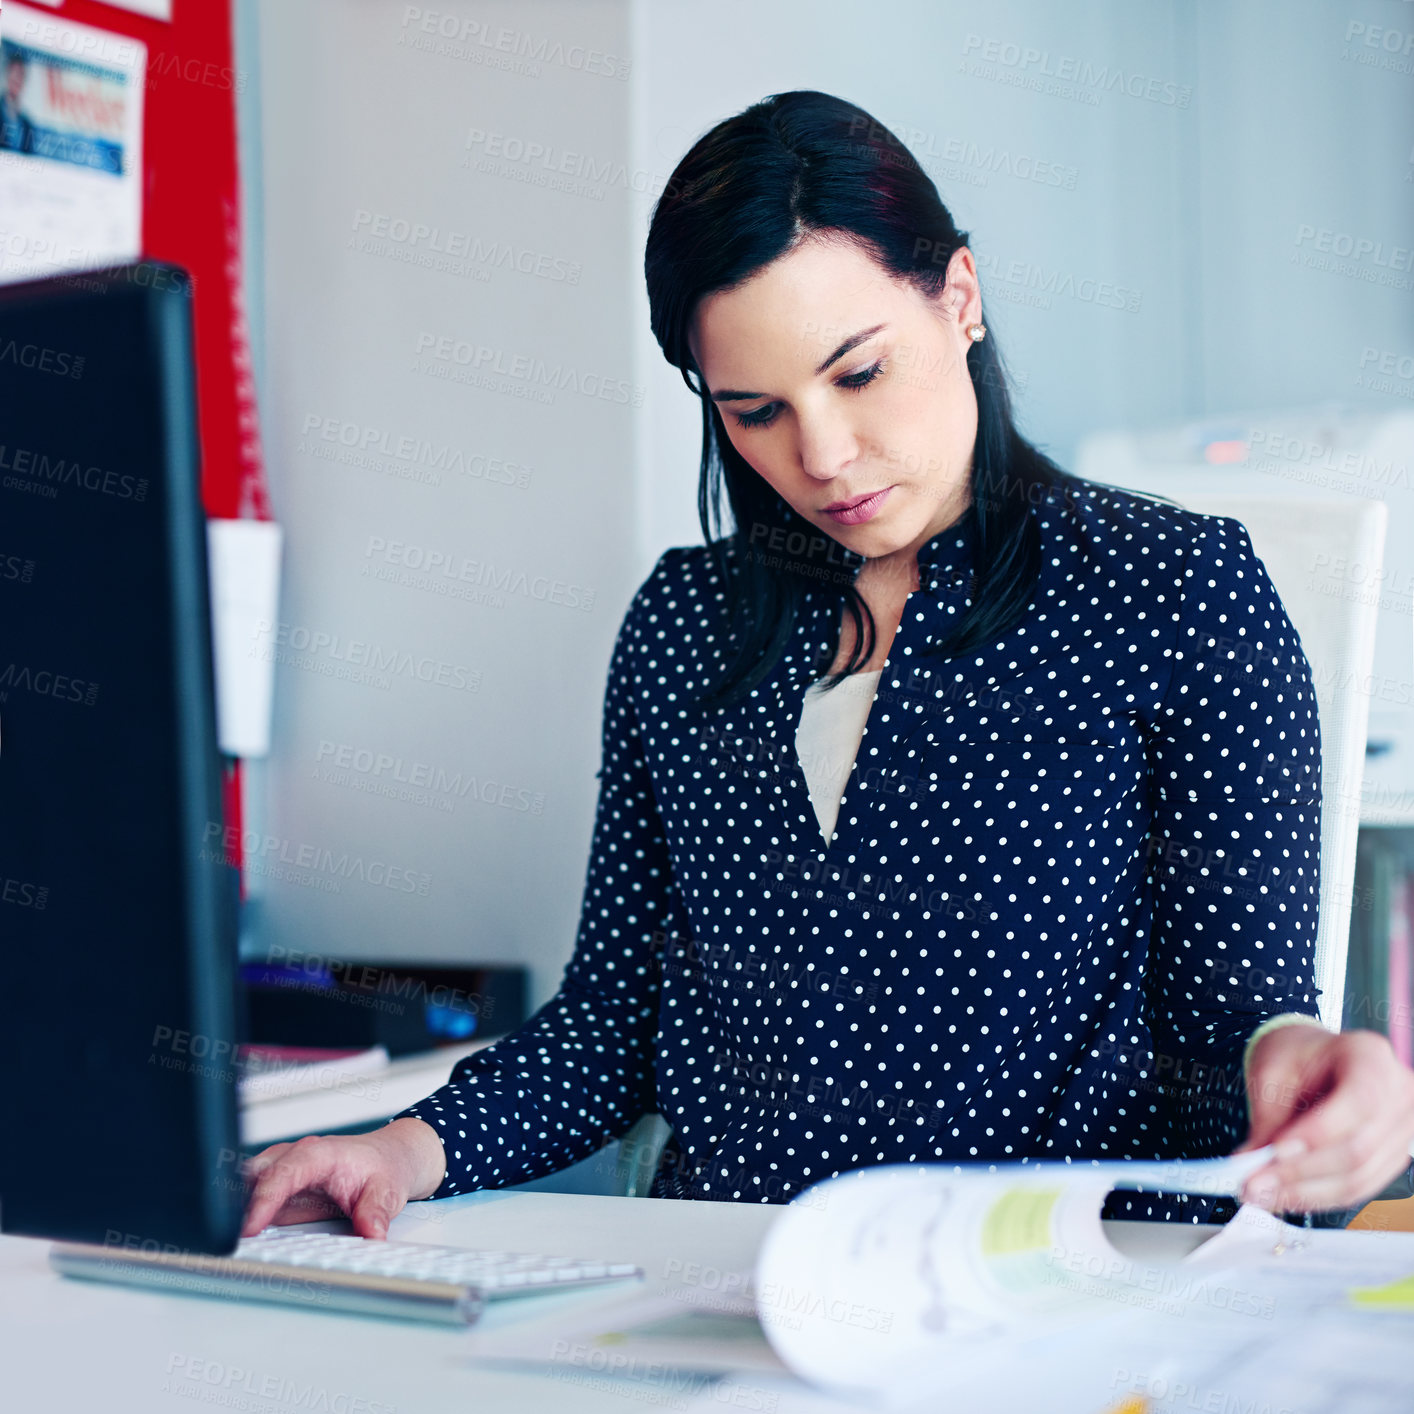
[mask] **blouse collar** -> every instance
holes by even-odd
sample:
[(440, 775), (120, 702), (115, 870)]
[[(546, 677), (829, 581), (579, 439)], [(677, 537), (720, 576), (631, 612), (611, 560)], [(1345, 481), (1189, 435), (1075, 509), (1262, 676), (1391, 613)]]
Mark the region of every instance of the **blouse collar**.
[[(972, 570), (976, 530), (975, 500), (957, 520), (925, 542), (918, 552), (919, 586), (922, 591), (935, 596), (949, 589), (956, 589), (965, 585)], [(866, 556), (844, 548), (843, 555), (851, 584), (867, 561)]]

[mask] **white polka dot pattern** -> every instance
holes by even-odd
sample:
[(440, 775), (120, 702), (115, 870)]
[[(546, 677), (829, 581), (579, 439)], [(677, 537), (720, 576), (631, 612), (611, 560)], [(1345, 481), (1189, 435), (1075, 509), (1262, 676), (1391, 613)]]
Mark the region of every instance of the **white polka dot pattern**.
[[(781, 1202), (829, 1175), (874, 1164), (1226, 1153), (1246, 1132), (1242, 1051), (1254, 1027), (1278, 1011), (1316, 1012), (1312, 966), (1319, 888), (1320, 736), (1309, 663), (1243, 524), (1081, 482), (1035, 499), (1044, 569), (1021, 623), (979, 651), (940, 660), (922, 650), (969, 601), (974, 513), (926, 544), (828, 843), (823, 842), (793, 741), (804, 690), (840, 634), (841, 591), (812, 586), (781, 661), (741, 704), (706, 714), (692, 704), (715, 668), (723, 589), (706, 546), (668, 549), (633, 598), (615, 644), (605, 694), (600, 792), (576, 946), (559, 993), (518, 1031), (458, 1064), (449, 1084), (407, 1110), (438, 1129), (449, 1165), (436, 1197), (537, 1178), (587, 1156), (654, 1107), (673, 1125), (675, 1145), (656, 1192), (711, 1200)], [(1111, 1197), (1109, 1215), (1202, 1217), (1212, 1202), (1170, 1195)]]

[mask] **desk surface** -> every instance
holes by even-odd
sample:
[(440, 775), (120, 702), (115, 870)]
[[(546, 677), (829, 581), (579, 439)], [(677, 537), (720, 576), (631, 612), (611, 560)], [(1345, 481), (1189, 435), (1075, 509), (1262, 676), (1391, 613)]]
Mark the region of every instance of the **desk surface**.
[[(801, 1403), (782, 1401), (769, 1377), (742, 1375), (731, 1400), (710, 1392), (687, 1398), (628, 1393), (598, 1378), (485, 1365), (513, 1327), (520, 1342), (542, 1331), (547, 1352), (556, 1331), (650, 1292), (680, 1293), (693, 1286), (693, 1263), (712, 1271), (751, 1271), (762, 1236), (781, 1208), (771, 1205), (722, 1204), (506, 1191), (411, 1204), (392, 1224), (393, 1239), (600, 1256), (643, 1266), (646, 1281), (631, 1287), (540, 1297), (493, 1306), (476, 1326), (463, 1330), (140, 1290), (61, 1278), (49, 1269), (46, 1241), (6, 1236), (0, 1238), (0, 1399), (6, 1409), (115, 1414), (190, 1413), (200, 1405), (273, 1414), (408, 1414), (492, 1414), (673, 1408), (785, 1410), (821, 1406), (801, 1388)], [(1107, 1224), (1112, 1241), (1177, 1256), (1201, 1240), (1201, 1229), (1140, 1224)]]
[[(456, 1410), (460, 1414), (529, 1414), (542, 1409), (624, 1410), (621, 1392), (576, 1388), (537, 1373), (476, 1368), (475, 1356), (495, 1352), (498, 1331), (554, 1319), (557, 1310), (572, 1318), (624, 1298), (616, 1288), (540, 1297), (492, 1306), (477, 1325), (461, 1330), (324, 1312), (138, 1290), (61, 1278), (48, 1265), (46, 1240), (0, 1236), (0, 1380), (6, 1409), (146, 1414), (210, 1407), (375, 1414)], [(750, 1269), (761, 1237), (779, 1208), (535, 1193), (487, 1192), (410, 1205), (392, 1225), (391, 1238), (424, 1242), (591, 1255), (636, 1262), (647, 1277), (632, 1293), (673, 1284), (664, 1277), (684, 1259)], [(270, 1381), (324, 1392), (324, 1396), (261, 1399)], [(244, 1372), (227, 1400), (223, 1374), (211, 1381), (215, 1365)], [(204, 1397), (191, 1393), (192, 1383), (213, 1385)], [(337, 1223), (306, 1226), (339, 1230)]]

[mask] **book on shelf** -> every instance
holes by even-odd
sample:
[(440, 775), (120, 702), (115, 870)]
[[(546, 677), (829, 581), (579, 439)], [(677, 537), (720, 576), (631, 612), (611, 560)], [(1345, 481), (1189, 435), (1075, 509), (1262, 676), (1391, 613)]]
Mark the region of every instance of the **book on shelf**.
[(349, 1049), (254, 1044), (238, 1047), (239, 1070), (238, 1091), (242, 1103), (251, 1103), (322, 1090), (346, 1091), (352, 1087), (366, 1086), (368, 1079), (390, 1065), (390, 1054), (383, 1044)]

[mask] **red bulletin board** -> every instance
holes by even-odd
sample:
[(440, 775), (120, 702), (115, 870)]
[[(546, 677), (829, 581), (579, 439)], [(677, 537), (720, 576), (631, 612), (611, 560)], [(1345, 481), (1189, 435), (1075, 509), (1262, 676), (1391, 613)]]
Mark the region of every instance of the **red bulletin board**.
[(97, 0), (67, 0), (55, 9), (56, 16), (131, 37), (146, 45), (142, 254), (181, 265), (193, 276), (195, 334), (202, 457), (202, 496), (208, 516), (269, 518), (240, 267), (242, 241), (235, 109), (237, 88), (249, 81), (234, 65), (230, 0), (174, 0), (172, 21), (156, 21)]
[[(272, 519), (266, 491), (241, 266), (241, 208), (237, 155), (236, 96), (248, 79), (234, 65), (230, 0), (174, 0), (171, 21), (154, 20), (95, 0), (67, 0), (53, 9), (56, 16), (142, 41), (147, 50), (143, 131), (142, 254), (182, 266), (192, 275), (197, 388), (202, 462), (202, 498), (208, 517)], [(223, 774), (226, 839), (241, 839), (241, 764), (233, 760)]]

